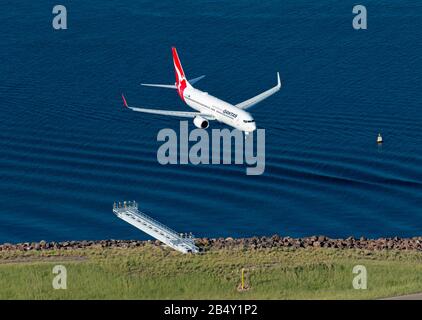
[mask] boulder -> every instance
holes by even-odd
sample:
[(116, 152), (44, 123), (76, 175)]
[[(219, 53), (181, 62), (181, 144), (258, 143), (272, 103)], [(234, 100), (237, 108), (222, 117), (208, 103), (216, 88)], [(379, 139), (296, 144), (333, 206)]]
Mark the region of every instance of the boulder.
[(328, 240), (326, 236), (322, 235), (318, 236), (317, 242), (318, 241), (319, 242), (323, 242), (327, 240)]
[(321, 247), (321, 243), (318, 241), (316, 241), (313, 243), (313, 247)]

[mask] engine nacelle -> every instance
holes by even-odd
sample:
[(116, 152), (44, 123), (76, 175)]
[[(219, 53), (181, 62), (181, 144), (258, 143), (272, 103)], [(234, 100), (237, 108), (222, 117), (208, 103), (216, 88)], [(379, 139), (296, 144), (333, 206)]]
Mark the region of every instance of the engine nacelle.
[(204, 129), (208, 128), (209, 124), (209, 121), (199, 116), (196, 116), (193, 120), (194, 125), (198, 128), (203, 129)]

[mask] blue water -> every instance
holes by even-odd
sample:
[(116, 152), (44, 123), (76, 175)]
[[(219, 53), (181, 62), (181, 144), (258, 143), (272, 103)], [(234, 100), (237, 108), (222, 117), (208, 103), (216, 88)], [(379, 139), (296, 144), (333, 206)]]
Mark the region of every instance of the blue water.
[[(170, 1), (63, 1), (68, 10), (68, 31), (54, 31), (51, 25), (54, 1), (1, 1), (0, 8), (0, 242), (48, 240), (119, 238), (148, 238), (114, 216), (110, 207), (115, 200), (136, 199), (145, 211), (179, 231), (192, 231), (199, 236), (243, 236), (280, 234), (294, 236), (324, 234), (332, 237), (355, 236), (413, 236), (422, 234), (422, 3), (415, 1), (365, 0), (368, 11), (368, 30), (357, 31), (352, 28), (352, 8), (356, 1), (300, 0), (278, 1), (187, 1), (183, 3)], [(232, 103), (238, 103), (275, 84), (275, 72), (280, 71), (285, 84), (280, 92), (251, 110), (259, 128), (266, 128), (266, 170), (262, 176), (247, 176), (243, 165), (184, 165), (162, 166), (156, 160), (158, 130), (166, 127), (178, 129), (177, 119), (129, 112), (121, 108), (120, 92), (124, 92), (132, 105), (188, 111), (174, 91), (140, 87), (139, 82), (173, 83), (174, 79), (170, 48), (177, 46), (187, 77), (208, 76), (196, 86)], [(385, 142), (380, 148), (375, 142), (378, 132), (382, 132)], [(212, 122), (214, 129), (223, 127)]]

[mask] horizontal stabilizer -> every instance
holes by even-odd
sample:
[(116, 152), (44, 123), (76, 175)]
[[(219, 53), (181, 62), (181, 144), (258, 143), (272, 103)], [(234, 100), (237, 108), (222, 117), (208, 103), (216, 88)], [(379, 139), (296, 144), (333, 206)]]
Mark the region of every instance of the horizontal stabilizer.
[(201, 80), (206, 76), (204, 75), (201, 76), (187, 81), (192, 85), (197, 82)]
[(174, 85), (158, 84), (151, 84), (141, 83), (142, 86), (156, 87), (165, 88), (173, 89), (177, 89), (178, 88)]
[[(156, 87), (163, 88), (173, 89), (177, 89), (176, 85), (161, 84), (157, 84), (141, 83), (142, 86)], [(192, 79), (188, 81), (191, 85), (201, 80), (206, 76), (204, 75), (201, 76), (193, 79)]]

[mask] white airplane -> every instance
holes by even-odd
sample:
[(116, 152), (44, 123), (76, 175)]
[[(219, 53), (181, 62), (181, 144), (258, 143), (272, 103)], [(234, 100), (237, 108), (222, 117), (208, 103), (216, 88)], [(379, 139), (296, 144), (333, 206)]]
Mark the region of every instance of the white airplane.
[(216, 120), (242, 131), (247, 134), (256, 130), (255, 119), (245, 110), (255, 105), (280, 90), (281, 84), (279, 73), (277, 71), (277, 85), (270, 89), (256, 96), (235, 105), (226, 102), (204, 92), (194, 88), (192, 85), (205, 77), (204, 75), (188, 81), (185, 76), (176, 48), (173, 47), (172, 50), (176, 81), (174, 85), (158, 84), (140, 84), (145, 86), (176, 89), (180, 97), (183, 101), (198, 112), (180, 111), (174, 111), (150, 109), (129, 106), (123, 94), (122, 95), (124, 106), (134, 111), (155, 114), (189, 118), (193, 118), (194, 125), (199, 128), (206, 129), (209, 125), (209, 121)]

